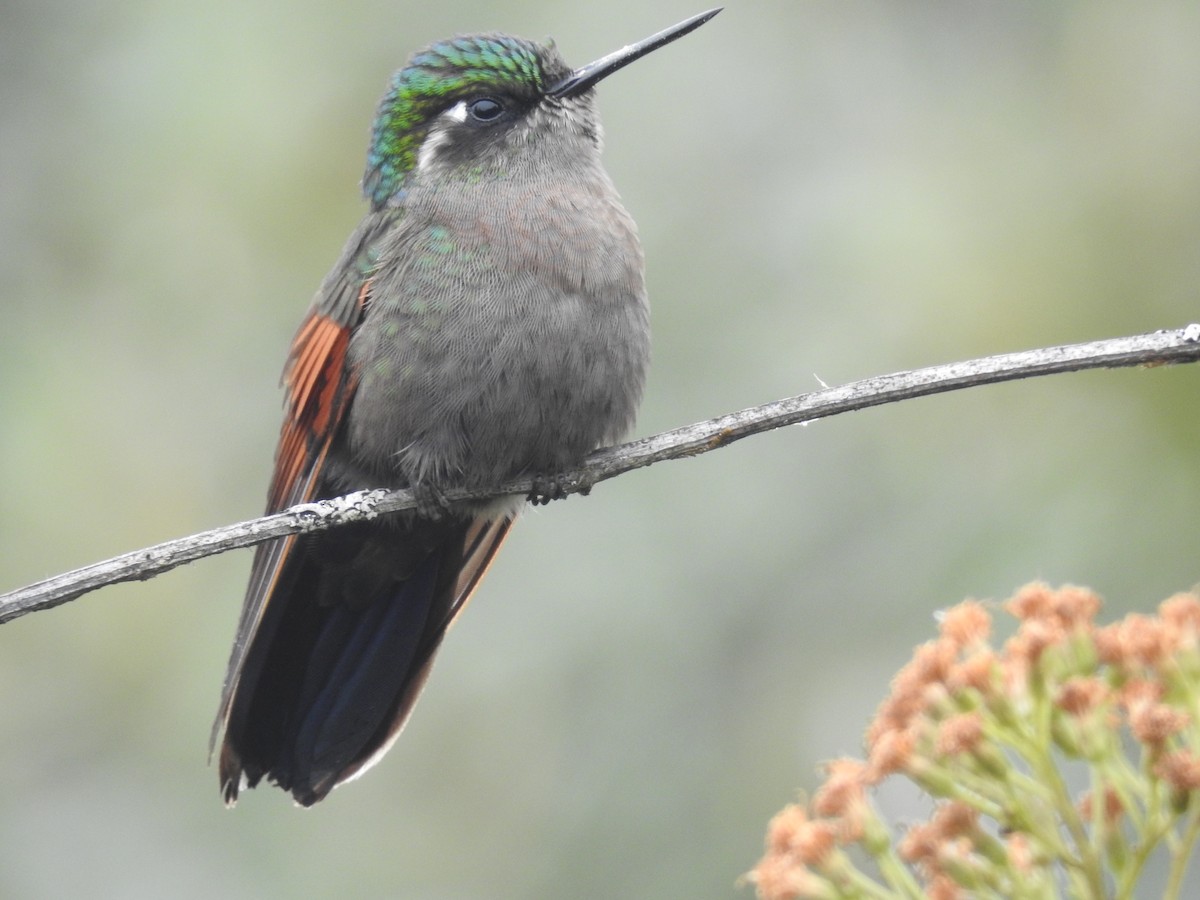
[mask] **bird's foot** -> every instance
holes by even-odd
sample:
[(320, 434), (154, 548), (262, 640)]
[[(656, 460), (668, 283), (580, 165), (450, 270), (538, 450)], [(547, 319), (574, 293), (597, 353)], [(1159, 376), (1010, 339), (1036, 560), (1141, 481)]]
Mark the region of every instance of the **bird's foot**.
[(432, 484), (422, 483), (412, 487), (416, 500), (416, 511), (419, 517), (436, 521), (441, 520), (451, 508), (451, 504), (439, 487)]
[(542, 475), (534, 477), (531, 491), (526, 498), (534, 506), (545, 505), (554, 500), (564, 499), (571, 493), (577, 493), (583, 496), (588, 496), (594, 483), (589, 479), (560, 474), (552, 476)]

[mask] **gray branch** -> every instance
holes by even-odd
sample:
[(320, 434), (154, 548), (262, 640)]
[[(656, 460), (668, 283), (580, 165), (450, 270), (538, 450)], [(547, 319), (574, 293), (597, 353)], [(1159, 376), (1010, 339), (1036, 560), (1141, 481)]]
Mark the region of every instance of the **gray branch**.
[[(695, 456), (768, 430), (907, 399), (982, 385), (1070, 371), (1188, 363), (1200, 360), (1200, 324), (1150, 334), (1020, 352), (890, 374), (817, 391), (747, 409), (592, 453), (579, 468), (557, 479), (566, 493), (582, 492), (594, 484), (661, 461)], [(417, 506), (411, 490), (372, 490), (290, 508), (283, 512), (173, 540), (100, 562), (0, 595), (0, 624), (31, 612), (54, 607), (109, 584), (150, 578), (194, 560), (291, 534), (317, 531)], [(528, 495), (534, 487), (530, 479), (521, 479), (488, 491), (447, 490), (447, 501), (477, 500), (504, 494)]]

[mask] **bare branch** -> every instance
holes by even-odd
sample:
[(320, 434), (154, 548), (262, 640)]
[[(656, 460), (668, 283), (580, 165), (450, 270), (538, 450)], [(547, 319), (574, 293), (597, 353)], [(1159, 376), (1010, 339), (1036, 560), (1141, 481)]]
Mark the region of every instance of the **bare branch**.
[[(906, 399), (977, 386), (1069, 371), (1188, 363), (1200, 360), (1200, 325), (1150, 334), (1013, 353), (880, 376), (761, 405), (596, 452), (582, 466), (558, 479), (566, 494), (588, 490), (590, 485), (657, 462), (699, 455), (760, 432)], [(373, 490), (295, 507), (273, 515), (215, 529), (152, 546), (44, 580), (0, 596), (0, 625), (30, 612), (54, 607), (108, 584), (147, 579), (194, 560), (295, 533), (318, 531), (416, 506), (412, 491)], [(447, 490), (447, 501), (477, 500), (502, 494), (528, 494), (534, 486), (528, 478), (487, 491)]]

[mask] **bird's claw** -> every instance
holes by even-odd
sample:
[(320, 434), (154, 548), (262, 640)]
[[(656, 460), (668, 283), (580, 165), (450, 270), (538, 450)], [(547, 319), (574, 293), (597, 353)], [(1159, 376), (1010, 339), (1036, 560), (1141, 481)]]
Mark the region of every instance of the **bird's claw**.
[(573, 477), (569, 477), (561, 474), (552, 476), (541, 475), (534, 477), (531, 490), (526, 498), (534, 506), (549, 504), (553, 500), (565, 499), (570, 493), (577, 493), (583, 496), (588, 496), (593, 485), (589, 480)]
[(437, 486), (427, 483), (415, 485), (412, 489), (416, 499), (416, 511), (420, 517), (437, 521), (443, 518), (451, 508), (451, 503)]

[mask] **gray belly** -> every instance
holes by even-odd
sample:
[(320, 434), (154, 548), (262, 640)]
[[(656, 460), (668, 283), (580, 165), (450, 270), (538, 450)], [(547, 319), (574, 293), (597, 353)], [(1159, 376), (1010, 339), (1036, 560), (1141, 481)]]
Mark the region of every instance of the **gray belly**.
[(387, 252), (372, 285), (368, 314), (351, 341), (349, 355), (360, 381), (346, 420), (345, 453), (377, 483), (486, 487), (523, 474), (555, 474), (578, 463), (592, 448), (621, 438), (631, 428), (642, 391), (649, 358), (649, 326), (640, 252), (631, 224), (616, 231), (585, 226), (549, 234), (535, 223), (498, 217), (474, 228), (470, 239), (436, 222), (413, 221)]

